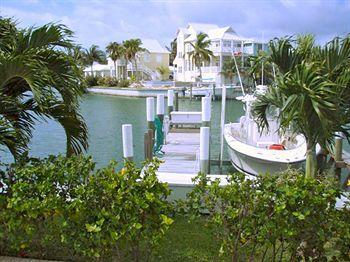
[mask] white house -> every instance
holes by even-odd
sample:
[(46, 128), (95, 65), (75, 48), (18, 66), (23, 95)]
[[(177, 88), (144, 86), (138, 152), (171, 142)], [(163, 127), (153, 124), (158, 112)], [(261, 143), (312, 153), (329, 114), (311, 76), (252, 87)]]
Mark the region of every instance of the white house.
[[(141, 77), (139, 78), (146, 80), (155, 80), (160, 78), (157, 68), (161, 66), (169, 67), (169, 56), (170, 52), (160, 44), (157, 40), (153, 39), (141, 39), (142, 43), (142, 47), (148, 51), (140, 53), (136, 55), (137, 69)], [(94, 63), (93, 67), (94, 75), (105, 76), (115, 76), (115, 70), (114, 63), (108, 56), (107, 60), (108, 62), (106, 65)], [(127, 73), (127, 76), (129, 76), (136, 71), (136, 66), (129, 61), (127, 66), (125, 59), (120, 59), (116, 61), (117, 69), (117, 73), (118, 75)], [(85, 75), (91, 75), (91, 68), (87, 66), (84, 70)], [(127, 70), (128, 71), (124, 70), (126, 65)]]
[(239, 53), (242, 60), (244, 56), (251, 55), (255, 55), (259, 50), (263, 50), (267, 51), (267, 44), (239, 36), (230, 26), (224, 27), (219, 27), (218, 25), (212, 24), (189, 23), (186, 28), (179, 28), (177, 32), (177, 54), (173, 64), (175, 65), (174, 76), (175, 81), (191, 82), (195, 82), (199, 74), (198, 70), (192, 62), (189, 54), (193, 49), (190, 43), (195, 43), (198, 34), (202, 32), (207, 34), (210, 41), (211, 41), (210, 50), (213, 52), (214, 56), (209, 62), (204, 62), (201, 68), (203, 82), (214, 82), (220, 85), (224, 83), (224, 78), (221, 72), (225, 59), (231, 59), (234, 53)]

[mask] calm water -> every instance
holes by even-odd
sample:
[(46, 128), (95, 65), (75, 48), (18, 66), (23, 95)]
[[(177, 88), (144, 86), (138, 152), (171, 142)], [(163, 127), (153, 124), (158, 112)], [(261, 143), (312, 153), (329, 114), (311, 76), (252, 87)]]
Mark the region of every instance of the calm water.
[[(98, 167), (105, 166), (111, 159), (122, 160), (121, 125), (127, 123), (133, 125), (135, 161), (139, 162), (143, 160), (143, 135), (147, 128), (146, 117), (146, 98), (128, 98), (100, 95), (86, 95), (81, 104), (81, 112), (85, 119), (89, 130), (89, 140), (90, 146), (87, 154), (91, 154)], [(37, 125), (30, 147), (30, 152), (31, 156), (44, 157), (51, 154), (65, 153), (65, 135), (63, 130), (58, 124), (53, 121), (48, 121)], [(212, 138), (211, 157), (218, 160), (220, 139), (220, 119), (221, 101), (212, 101)], [(243, 108), (241, 102), (234, 100), (227, 101), (226, 122), (235, 121), (243, 114)], [(180, 100), (179, 105), (179, 110), (186, 111), (201, 111), (201, 104), (200, 100)], [(0, 151), (0, 161), (9, 162), (12, 158), (9, 153)], [(224, 158), (228, 159), (225, 147), (225, 153)], [(345, 148), (350, 149), (349, 145), (345, 145)]]
[[(112, 159), (121, 160), (122, 156), (121, 125), (127, 123), (133, 125), (134, 147), (135, 160), (138, 162), (143, 161), (143, 134), (147, 130), (146, 113), (146, 98), (128, 98), (95, 94), (85, 96), (81, 104), (81, 112), (84, 117), (88, 127), (89, 133), (89, 142), (90, 146), (87, 154), (92, 155), (98, 167), (105, 166)], [(53, 121), (37, 124), (30, 147), (30, 155), (38, 157), (44, 157), (51, 154), (65, 153), (66, 146), (65, 135), (63, 130), (60, 125)], [(219, 136), (220, 128), (220, 119), (221, 101), (212, 101), (212, 158), (218, 159), (220, 138)], [(236, 121), (243, 113), (243, 107), (239, 101), (227, 101), (227, 113), (228, 121)], [(186, 111), (201, 111), (201, 100), (179, 100), (179, 110)], [(0, 152), (0, 159), (5, 162), (13, 161), (11, 155), (7, 152)]]

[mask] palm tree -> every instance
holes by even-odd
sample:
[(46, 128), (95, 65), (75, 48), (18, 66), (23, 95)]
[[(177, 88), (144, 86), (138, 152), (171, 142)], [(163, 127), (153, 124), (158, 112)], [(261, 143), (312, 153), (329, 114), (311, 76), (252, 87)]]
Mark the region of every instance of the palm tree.
[(120, 76), (119, 71), (118, 69), (117, 71), (116, 61), (121, 58), (122, 58), (124, 53), (124, 46), (116, 42), (111, 42), (107, 45), (106, 50), (109, 56), (112, 60), (114, 64), (115, 73), (115, 77), (117, 78)]
[[(136, 57), (137, 53), (148, 51), (146, 49), (141, 47), (142, 45), (142, 41), (139, 39), (129, 39), (131, 40), (127, 40), (123, 41), (124, 51), (124, 56), (128, 64), (129, 60), (132, 64), (134, 61), (136, 75), (136, 79), (138, 80), (138, 76), (137, 71), (138, 73)], [(133, 76), (133, 72), (132, 70), (132, 74)]]
[(90, 66), (91, 70), (91, 74), (93, 77), (93, 63), (96, 62), (103, 64), (106, 63), (106, 58), (105, 54), (102, 50), (101, 51), (97, 45), (93, 45), (89, 47), (91, 48), (85, 50), (84, 55), (84, 60), (86, 65)]
[(70, 56), (82, 67), (85, 65), (84, 49), (80, 46), (82, 45), (73, 45), (73, 47), (67, 48), (67, 54)]
[(201, 80), (202, 76), (201, 67), (203, 62), (209, 62), (211, 57), (213, 57), (213, 52), (209, 49), (211, 42), (212, 41), (208, 40), (208, 35), (204, 33), (199, 33), (195, 42), (196, 43), (190, 43), (193, 49), (189, 54), (193, 64), (195, 64), (195, 65), (199, 71), (199, 80)]
[(1, 18), (0, 23), (0, 139), (0, 144), (6, 146), (16, 160), (26, 151), (36, 123), (47, 118), (56, 120), (65, 129), (67, 144), (67, 155), (80, 153), (88, 147), (88, 141), (87, 128), (82, 117), (78, 112), (79, 98), (84, 92), (82, 71), (77, 62), (65, 49), (72, 49), (72, 33), (65, 25), (49, 24), (37, 28), (17, 29), (13, 20)]
[(286, 129), (290, 128), (296, 133), (304, 134), (307, 144), (306, 175), (311, 176), (315, 174), (317, 169), (315, 158), (315, 148), (317, 143), (323, 148), (331, 148), (336, 131), (342, 131), (349, 139), (349, 126), (350, 120), (349, 109), (350, 73), (348, 65), (350, 64), (350, 36), (341, 41), (337, 38), (322, 47), (315, 47), (312, 36), (305, 37), (276, 39), (270, 42), (270, 51), (269, 59), (276, 67), (276, 80), (265, 95), (260, 96), (254, 106), (254, 113), (261, 128), (267, 128), (267, 112), (273, 107), (278, 109), (281, 128)]
[(170, 70), (169, 69), (167, 66), (159, 66), (157, 69), (157, 70), (161, 76), (162, 81), (163, 80), (165, 80), (169, 79)]
[(169, 65), (173, 66), (173, 62), (176, 56), (177, 52), (177, 40), (176, 38), (170, 43), (170, 47), (166, 46), (166, 48), (170, 53), (169, 58), (170, 62), (169, 60)]

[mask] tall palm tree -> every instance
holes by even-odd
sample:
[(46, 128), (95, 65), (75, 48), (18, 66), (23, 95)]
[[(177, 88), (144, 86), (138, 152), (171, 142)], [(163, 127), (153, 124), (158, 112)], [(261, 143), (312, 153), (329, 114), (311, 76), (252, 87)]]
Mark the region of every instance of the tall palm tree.
[[(130, 60), (131, 63), (135, 62), (134, 63), (136, 75), (136, 79), (138, 80), (138, 72), (137, 65), (136, 56), (138, 53), (148, 51), (144, 48), (142, 48), (142, 41), (139, 39), (131, 39), (123, 41), (124, 51), (124, 56), (126, 60), (127, 64)], [(133, 76), (133, 72), (132, 70), (132, 74)]]
[(117, 78), (120, 76), (119, 71), (118, 69), (117, 71), (116, 61), (124, 56), (124, 46), (116, 42), (111, 42), (107, 45), (106, 50), (109, 56), (112, 60), (114, 64), (115, 73), (115, 77)]
[(315, 150), (316, 144), (320, 144), (322, 148), (331, 148), (336, 131), (342, 131), (349, 138), (349, 129), (350, 117), (349, 113), (350, 103), (349, 97), (350, 87), (350, 35), (341, 41), (337, 38), (322, 47), (314, 47), (313, 37), (308, 36), (295, 39), (289, 38), (276, 39), (269, 44), (271, 52), (269, 56), (270, 61), (276, 65), (276, 80), (265, 95), (260, 96), (254, 106), (254, 113), (261, 128), (268, 127), (267, 120), (267, 113), (272, 106), (278, 109), (281, 129), (292, 128), (294, 132), (303, 134), (307, 140), (306, 176), (313, 176), (317, 169), (315, 158)]
[(93, 63), (96, 62), (103, 64), (107, 62), (105, 53), (101, 50), (99, 48), (97, 45), (93, 45), (89, 47), (91, 48), (85, 50), (84, 55), (84, 60), (86, 65), (90, 66), (91, 70), (91, 74), (93, 77)]
[(191, 45), (193, 49), (189, 54), (193, 64), (195, 64), (195, 65), (199, 71), (199, 82), (202, 78), (202, 74), (201, 67), (203, 62), (209, 62), (211, 57), (213, 57), (213, 52), (209, 49), (211, 42), (208, 38), (208, 35), (204, 33), (199, 33), (195, 42), (189, 44)]
[(87, 127), (82, 117), (78, 112), (79, 98), (84, 92), (84, 88), (81, 84), (83, 79), (81, 68), (75, 59), (69, 55), (65, 49), (73, 48), (72, 41), (72, 33), (65, 25), (48, 24), (41, 27), (24, 29), (19, 30), (11, 19), (0, 18), (0, 25), (0, 143), (8, 148), (16, 160), (27, 150), (35, 125), (39, 121), (43, 121), (47, 118), (56, 120), (65, 129), (67, 145), (67, 155), (80, 153), (88, 147)]
[(177, 52), (177, 38), (176, 38), (170, 43), (170, 47), (166, 46), (166, 49), (170, 52), (169, 59), (169, 65), (172, 66), (173, 66), (173, 62), (176, 56)]

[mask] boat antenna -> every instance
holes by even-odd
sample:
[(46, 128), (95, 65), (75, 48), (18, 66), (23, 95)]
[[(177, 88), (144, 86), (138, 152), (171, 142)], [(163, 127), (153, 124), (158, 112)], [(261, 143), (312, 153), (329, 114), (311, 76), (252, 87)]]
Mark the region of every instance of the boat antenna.
[[(244, 90), (243, 85), (240, 74), (236, 60), (235, 56), (235, 52), (233, 52), (233, 57), (236, 69), (239, 79), (241, 87), (242, 93), (244, 96), (245, 94)], [(243, 57), (243, 53), (242, 51), (242, 55)]]
[(274, 63), (272, 63), (272, 67), (274, 79), (275, 82), (276, 80), (276, 75)]
[[(262, 59), (262, 70), (261, 85), (265, 84), (264, 83), (263, 81), (264, 77), (264, 59)], [(262, 31), (261, 38), (261, 45), (262, 47), (264, 37), (263, 33), (264, 34)]]
[(262, 60), (262, 74), (261, 81), (261, 85), (263, 85), (264, 71), (264, 63)]

